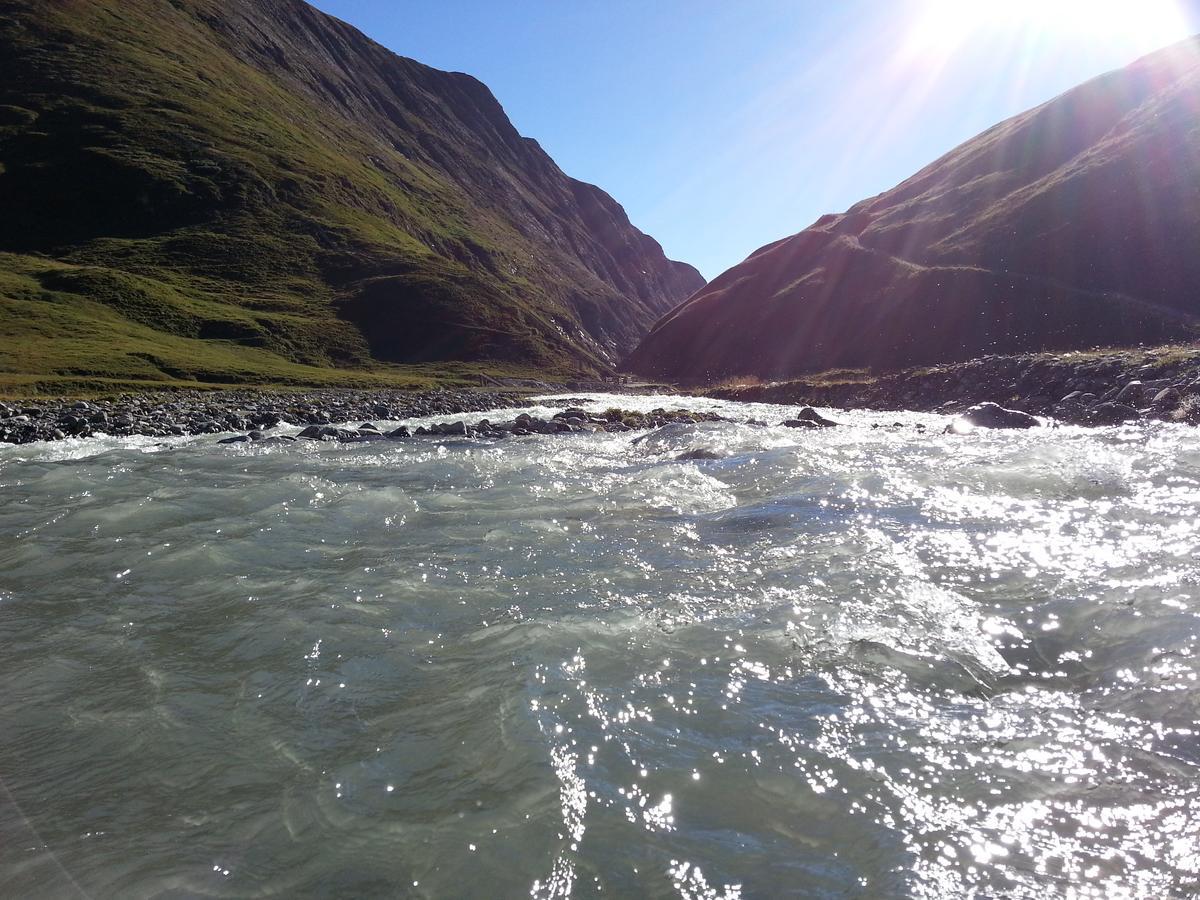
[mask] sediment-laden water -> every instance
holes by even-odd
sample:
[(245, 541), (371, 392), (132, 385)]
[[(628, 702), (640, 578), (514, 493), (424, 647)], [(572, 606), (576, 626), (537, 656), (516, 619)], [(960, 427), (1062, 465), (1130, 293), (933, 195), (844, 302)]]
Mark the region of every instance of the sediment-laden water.
[[(1169, 897), (1200, 891), (1200, 661), (1200, 431), (1172, 425), (942, 435), (939, 416), (839, 413), (844, 428), (806, 431), (722, 423), (669, 426), (659, 432), (518, 437), (499, 443), (430, 438), (360, 444), (215, 445), (214, 439), (105, 438), (0, 448), (0, 895), (18, 897), (552, 897)], [(794, 410), (703, 401), (596, 397), (595, 409), (688, 405), (777, 422)], [(703, 447), (720, 459), (679, 461), (679, 454)]]

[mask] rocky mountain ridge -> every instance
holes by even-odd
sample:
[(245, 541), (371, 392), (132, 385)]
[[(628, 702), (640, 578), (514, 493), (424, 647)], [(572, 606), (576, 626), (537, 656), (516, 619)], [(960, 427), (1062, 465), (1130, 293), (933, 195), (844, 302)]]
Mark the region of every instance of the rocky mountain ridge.
[(602, 371), (631, 349), (656, 318), (704, 283), (694, 268), (667, 260), (657, 242), (632, 226), (620, 205), (598, 188), (567, 177), (534, 140), (520, 136), (486, 86), (468, 75), (440, 71), (394, 54), (340, 21), (296, 0), (0, 0), (0, 245), (0, 313), (12, 324), (13, 339), (0, 339), (0, 371), (191, 380), (305, 380), (311, 369), (393, 362), (479, 360), (565, 371)]
[(626, 362), (633, 372), (691, 382), (713, 382), (739, 374), (778, 379), (827, 369), (869, 367), (880, 370), (964, 360), (985, 354), (1165, 343), (1196, 336), (1200, 317), (1200, 132), (1200, 38), (1180, 43), (1092, 81), (990, 129), (954, 150), (888, 192), (857, 204), (844, 214), (824, 216), (808, 229), (758, 250), (663, 318)]

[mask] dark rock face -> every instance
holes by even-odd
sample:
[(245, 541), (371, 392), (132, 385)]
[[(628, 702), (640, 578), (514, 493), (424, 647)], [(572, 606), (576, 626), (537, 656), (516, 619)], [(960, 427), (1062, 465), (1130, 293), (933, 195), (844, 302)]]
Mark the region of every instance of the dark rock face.
[(842, 367), (887, 369), (963, 360), (986, 354), (1162, 343), (1195, 335), (1200, 312), (1200, 133), (1195, 127), (1200, 81), (1200, 37), (1162, 51), (996, 126), (956, 149), (892, 190), (759, 250), (663, 318), (625, 364), (633, 372), (691, 382), (710, 382), (737, 375), (778, 378)]
[[(704, 283), (694, 268), (666, 259), (658, 243), (631, 225), (622, 207), (600, 189), (567, 177), (535, 142), (518, 134), (487, 87), (466, 74), (440, 71), (392, 53), (344, 23), (298, 0), (2, 0), (0, 8), (0, 250), (30, 255), (27, 269), (46, 286), (106, 304), (136, 323), (186, 339), (228, 341), (316, 364), (478, 359), (602, 369), (633, 348), (657, 318)], [(152, 302), (130, 302), (130, 274)], [(81, 269), (45, 266), (38, 253)], [(168, 305), (177, 288), (191, 304)]]

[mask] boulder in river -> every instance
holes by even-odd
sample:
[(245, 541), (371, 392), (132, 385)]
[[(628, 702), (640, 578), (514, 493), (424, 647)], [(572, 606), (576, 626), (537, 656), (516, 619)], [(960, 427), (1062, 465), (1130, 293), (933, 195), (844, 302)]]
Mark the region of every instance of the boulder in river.
[(822, 416), (810, 407), (805, 407), (794, 418), (786, 420), (780, 423), (783, 427), (796, 428), (821, 428), (834, 427), (841, 424)]
[(835, 427), (841, 423), (835, 421), (824, 417), (811, 407), (804, 407), (796, 416), (795, 420), (809, 422), (818, 427)]
[(960, 430), (954, 426), (961, 423), (978, 428), (999, 429), (1023, 429), (1040, 426), (1040, 421), (1034, 416), (1018, 410), (1004, 408), (993, 402), (984, 402), (968, 408), (948, 429), (954, 431)]

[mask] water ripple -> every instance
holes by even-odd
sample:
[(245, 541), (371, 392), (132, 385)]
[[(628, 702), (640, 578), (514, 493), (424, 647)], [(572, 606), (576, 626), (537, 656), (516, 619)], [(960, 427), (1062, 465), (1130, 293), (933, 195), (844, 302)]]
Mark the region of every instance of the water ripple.
[[(583, 896), (1164, 897), (1200, 892), (1200, 628), (1200, 436), (1173, 426), (942, 435), (938, 416), (836, 413), (848, 425), (815, 433), (725, 422), (670, 426), (657, 432), (350, 445), (215, 446), (212, 438), (71, 441), (0, 449), (0, 621), (6, 649), (0, 660), (0, 869), (8, 892), (21, 896)], [(777, 423), (790, 410), (693, 399), (693, 407)], [(595, 396), (594, 405), (651, 409), (668, 401)]]

